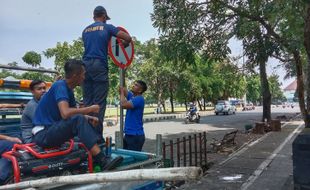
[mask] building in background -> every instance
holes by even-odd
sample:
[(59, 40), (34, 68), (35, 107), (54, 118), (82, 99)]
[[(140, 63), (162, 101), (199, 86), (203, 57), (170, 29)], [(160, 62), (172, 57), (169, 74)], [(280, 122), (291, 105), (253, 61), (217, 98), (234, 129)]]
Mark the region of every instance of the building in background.
[(294, 80), (293, 82), (288, 85), (288, 86), (283, 89), (284, 96), (286, 97), (288, 103), (289, 102), (293, 102), (295, 91), (296, 93), (297, 87), (297, 80)]

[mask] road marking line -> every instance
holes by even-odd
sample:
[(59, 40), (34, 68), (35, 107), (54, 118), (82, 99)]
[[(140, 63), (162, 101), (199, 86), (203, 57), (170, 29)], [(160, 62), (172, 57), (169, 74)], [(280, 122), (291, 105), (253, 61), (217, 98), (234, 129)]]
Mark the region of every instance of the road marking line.
[(249, 188), (254, 182), (262, 173), (266, 168), (273, 160), (286, 144), (290, 141), (293, 136), (299, 134), (301, 131), (302, 126), (303, 128), (304, 123), (302, 123), (291, 133), (290, 134), (272, 154), (262, 163), (260, 165), (247, 180), (241, 187), (240, 189), (243, 190), (245, 190)]

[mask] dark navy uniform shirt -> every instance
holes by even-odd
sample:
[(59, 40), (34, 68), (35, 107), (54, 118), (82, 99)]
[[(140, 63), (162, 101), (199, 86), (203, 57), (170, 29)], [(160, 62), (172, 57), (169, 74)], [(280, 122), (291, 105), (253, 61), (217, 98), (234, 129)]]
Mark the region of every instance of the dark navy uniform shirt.
[(112, 36), (116, 36), (119, 31), (119, 29), (112, 25), (101, 22), (96, 22), (84, 28), (82, 35), (82, 39), (84, 43), (84, 47), (85, 51), (83, 56), (83, 60), (86, 61), (90, 59), (99, 59), (103, 61), (103, 62), (107, 64), (108, 45), (109, 41)]
[(36, 126), (49, 126), (56, 122), (61, 121), (62, 119), (58, 106), (59, 101), (66, 101), (69, 103), (69, 107), (75, 107), (76, 103), (73, 91), (68, 86), (65, 80), (58, 80), (60, 81), (55, 82), (48, 91), (40, 100), (36, 110), (34, 118), (33, 123)]

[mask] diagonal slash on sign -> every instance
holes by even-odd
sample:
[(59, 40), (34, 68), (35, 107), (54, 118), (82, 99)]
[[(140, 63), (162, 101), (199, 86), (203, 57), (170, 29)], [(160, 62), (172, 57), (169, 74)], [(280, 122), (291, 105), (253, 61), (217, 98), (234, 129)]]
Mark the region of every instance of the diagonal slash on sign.
[[(125, 48), (123, 44), (121, 39), (115, 36), (110, 39), (108, 48), (109, 54), (115, 64), (122, 69), (126, 68), (127, 67), (132, 63), (134, 56), (134, 46), (133, 41), (130, 42), (128, 47)], [(128, 34), (128, 33), (125, 29), (121, 27), (116, 27), (119, 29), (124, 32)], [(120, 56), (119, 53), (119, 52), (122, 52)], [(123, 57), (122, 58), (122, 59), (119, 58)]]
[(129, 62), (130, 59), (129, 58), (124, 46), (122, 42), (119, 38), (116, 38), (118, 42), (118, 43), (122, 50), (125, 56), (127, 62)]

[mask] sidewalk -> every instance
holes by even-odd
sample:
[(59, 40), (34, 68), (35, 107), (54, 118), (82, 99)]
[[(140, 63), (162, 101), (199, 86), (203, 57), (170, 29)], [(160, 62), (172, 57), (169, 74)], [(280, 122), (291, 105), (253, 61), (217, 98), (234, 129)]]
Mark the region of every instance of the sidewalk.
[(240, 150), (232, 154), (229, 158), (214, 166), (209, 170), (207, 175), (197, 182), (190, 182), (181, 187), (181, 189), (202, 190), (200, 189), (221, 190), (233, 190), (238, 189), (247, 190), (285, 190), (294, 189), (293, 183), (292, 150), (292, 143), (295, 138), (304, 127), (303, 122), (299, 121), (293, 121), (284, 125), (281, 132), (270, 132), (266, 134), (261, 138), (247, 145)]

